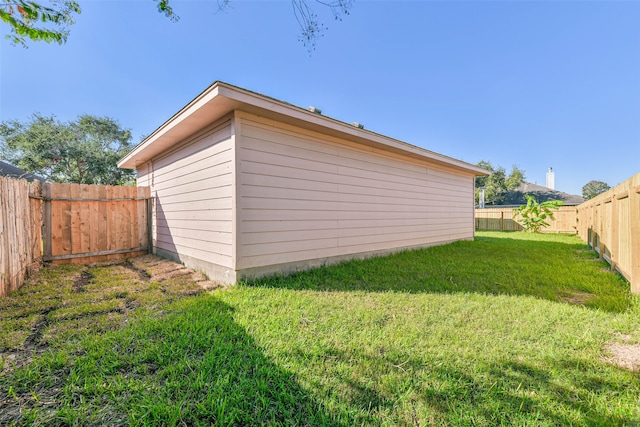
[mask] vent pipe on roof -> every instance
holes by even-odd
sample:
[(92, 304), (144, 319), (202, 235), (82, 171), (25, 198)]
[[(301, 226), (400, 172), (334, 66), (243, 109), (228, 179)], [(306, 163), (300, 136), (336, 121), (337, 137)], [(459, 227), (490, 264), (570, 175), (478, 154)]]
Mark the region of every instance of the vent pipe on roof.
[(364, 125), (358, 122), (352, 122), (351, 125), (360, 129), (364, 129)]
[(555, 189), (555, 180), (554, 173), (552, 167), (549, 167), (546, 176), (546, 187), (550, 189)]
[(313, 113), (320, 114), (322, 114), (322, 110), (318, 108), (313, 106), (310, 106), (306, 109), (309, 111)]

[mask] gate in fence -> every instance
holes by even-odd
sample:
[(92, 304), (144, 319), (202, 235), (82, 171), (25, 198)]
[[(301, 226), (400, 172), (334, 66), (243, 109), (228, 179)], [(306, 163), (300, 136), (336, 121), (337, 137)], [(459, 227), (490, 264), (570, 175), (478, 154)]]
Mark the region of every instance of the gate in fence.
[(137, 256), (148, 251), (149, 246), (149, 204), (151, 203), (149, 187), (115, 186), (107, 186), (74, 184), (44, 183), (42, 192), (44, 207), (43, 221), (44, 225), (43, 241), (44, 245), (43, 256), (44, 261), (51, 261), (55, 263), (89, 263), (116, 258)]

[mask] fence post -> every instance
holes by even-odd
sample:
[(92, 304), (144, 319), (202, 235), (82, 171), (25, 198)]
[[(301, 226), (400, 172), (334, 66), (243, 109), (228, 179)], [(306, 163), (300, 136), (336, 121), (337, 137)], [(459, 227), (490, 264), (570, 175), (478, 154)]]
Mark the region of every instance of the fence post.
[(42, 199), (43, 193), (43, 184), (38, 180), (34, 180), (33, 184), (29, 187), (31, 228), (32, 261), (38, 260), (40, 264), (42, 263), (43, 223), (43, 203)]
[(153, 204), (154, 200), (151, 198), (146, 199), (146, 217), (147, 225), (146, 223), (147, 231), (147, 239), (148, 253), (153, 254), (153, 223), (152, 225), (153, 217)]
[(42, 221), (43, 223), (43, 260), (52, 255), (52, 232), (51, 225), (52, 227), (51, 188), (51, 183), (45, 182), (42, 187), (43, 206), (44, 206)]
[(599, 259), (602, 260), (604, 259), (604, 243), (603, 239), (605, 222), (604, 218), (605, 212), (605, 207), (604, 203), (599, 203), (598, 226), (598, 243)]
[(631, 183), (629, 190), (630, 213), (631, 233), (631, 257), (630, 280), (631, 293), (640, 294), (640, 174), (637, 174), (635, 178)]
[(597, 239), (597, 221), (596, 208), (595, 203), (592, 203), (590, 211), (591, 236), (590, 245), (593, 250), (597, 252), (597, 245), (596, 247)]
[(592, 226), (592, 249), (597, 252), (599, 250), (598, 249), (597, 245), (599, 236), (597, 227), (598, 225), (598, 215), (597, 206), (594, 202), (592, 205), (592, 220), (591, 218)]

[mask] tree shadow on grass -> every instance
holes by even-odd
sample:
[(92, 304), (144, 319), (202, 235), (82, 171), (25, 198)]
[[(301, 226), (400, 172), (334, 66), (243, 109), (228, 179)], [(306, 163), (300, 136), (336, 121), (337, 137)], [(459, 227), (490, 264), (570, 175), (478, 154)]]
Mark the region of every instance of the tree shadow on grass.
[(617, 274), (606, 271), (605, 263), (597, 261), (597, 257), (586, 245), (578, 243), (548, 242), (506, 238), (480, 237), (473, 241), (460, 241), (446, 245), (401, 252), (382, 257), (350, 260), (336, 265), (324, 266), (283, 276), (279, 275), (245, 281), (247, 286), (330, 291), (401, 292), (414, 293), (474, 293), (500, 295), (525, 295), (554, 301), (567, 302), (612, 312), (623, 312), (631, 306), (628, 283)]
[[(194, 298), (187, 298), (162, 309), (167, 311), (163, 315), (134, 322), (122, 330), (89, 341), (83, 346), (86, 353), (76, 358), (63, 386), (64, 393), (55, 400), (55, 411), (45, 411), (35, 403), (32, 419), (45, 423), (52, 422), (73, 425), (288, 425), (342, 425), (314, 397), (297, 382), (294, 375), (270, 361), (247, 332), (233, 320), (232, 308), (211, 295), (202, 295)], [(26, 393), (28, 388), (17, 382), (15, 389)]]
[(640, 411), (631, 403), (626, 410), (612, 411), (609, 405), (630, 389), (640, 391), (639, 383), (630, 372), (616, 372), (626, 376), (627, 381), (607, 381), (605, 371), (598, 374), (580, 369), (581, 361), (568, 359), (557, 363), (564, 367), (563, 378), (556, 377), (551, 368), (510, 361), (500, 365), (494, 364), (479, 372), (470, 373), (452, 366), (440, 366), (434, 372), (438, 386), (428, 386), (420, 389), (426, 405), (436, 410), (441, 414), (463, 414), (462, 418), (471, 423), (494, 425), (522, 425), (535, 419), (536, 425), (636, 425)]
[[(501, 363), (465, 365), (455, 361), (433, 360), (417, 357), (413, 354), (374, 354), (358, 351), (345, 353), (334, 349), (331, 353), (335, 365), (346, 364), (353, 365), (353, 360), (358, 360), (359, 369), (369, 374), (358, 377), (342, 374), (339, 365), (334, 373), (327, 373), (331, 378), (331, 387), (336, 390), (343, 390), (351, 407), (358, 410), (381, 414), (393, 424), (434, 425), (533, 425), (547, 426), (566, 425), (605, 425), (609, 426), (638, 425), (640, 411), (633, 398), (621, 398), (621, 396), (636, 396), (640, 391), (640, 383), (634, 373), (613, 367), (592, 367), (589, 361), (569, 358), (540, 365), (506, 359)], [(396, 388), (390, 388), (386, 379), (391, 375), (396, 378)], [(314, 354), (302, 354), (298, 357), (313, 358)], [(613, 411), (610, 405), (616, 405)]]

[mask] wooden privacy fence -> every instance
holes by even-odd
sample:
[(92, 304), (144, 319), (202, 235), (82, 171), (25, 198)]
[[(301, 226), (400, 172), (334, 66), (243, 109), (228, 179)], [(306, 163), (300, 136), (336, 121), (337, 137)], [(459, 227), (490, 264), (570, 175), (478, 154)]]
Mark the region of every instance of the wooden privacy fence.
[(640, 172), (633, 177), (596, 197), (583, 203), (577, 207), (577, 229), (578, 235), (611, 264), (611, 268), (618, 271), (631, 282), (631, 292), (640, 293)]
[(42, 254), (41, 232), (42, 228), (42, 213), (40, 197), (41, 187), (37, 184), (30, 184), (25, 180), (21, 180), (4, 177), (0, 177), (0, 297), (8, 294), (22, 285), (26, 277), (39, 267)]
[(132, 257), (148, 252), (150, 246), (150, 224), (151, 200), (149, 187), (104, 186), (75, 184), (46, 183), (41, 186), (22, 180), (0, 177), (0, 211), (2, 215), (0, 223), (0, 296), (5, 295), (21, 286), (27, 275), (43, 261), (55, 263), (90, 263), (125, 257)]
[(150, 191), (149, 187), (116, 186), (107, 186), (76, 184), (45, 183), (43, 187), (44, 211), (44, 261), (51, 261), (55, 263), (89, 263), (117, 258), (137, 256), (149, 250), (149, 215)]
[[(554, 214), (555, 220), (550, 220), (550, 227), (541, 231), (546, 232), (566, 232), (577, 233), (580, 238), (586, 242), (610, 264), (612, 269), (619, 271), (631, 283), (631, 292), (640, 294), (640, 172), (633, 177), (602, 194), (577, 206), (563, 206)], [(497, 208), (475, 209), (476, 230), (515, 231), (523, 229), (512, 217), (514, 208)]]
[[(475, 209), (475, 226), (476, 230), (491, 231), (520, 231), (524, 229), (517, 221), (521, 219), (519, 214), (513, 219), (514, 207), (498, 207), (494, 208)], [(550, 233), (576, 233), (576, 206), (561, 206), (554, 214), (554, 219), (547, 220), (550, 226), (540, 231)]]

